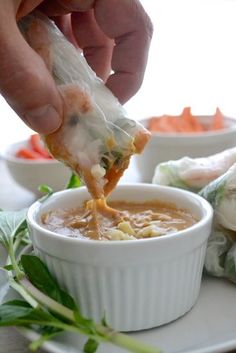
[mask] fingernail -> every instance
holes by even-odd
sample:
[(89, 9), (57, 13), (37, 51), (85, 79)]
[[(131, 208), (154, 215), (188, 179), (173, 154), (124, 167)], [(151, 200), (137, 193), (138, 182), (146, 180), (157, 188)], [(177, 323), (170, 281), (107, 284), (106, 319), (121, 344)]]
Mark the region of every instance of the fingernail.
[(51, 105), (45, 105), (47, 106), (40, 107), (30, 111), (26, 113), (24, 117), (29, 126), (34, 130), (40, 133), (50, 133), (54, 131), (60, 127), (61, 121), (60, 117), (58, 113), (55, 108)]

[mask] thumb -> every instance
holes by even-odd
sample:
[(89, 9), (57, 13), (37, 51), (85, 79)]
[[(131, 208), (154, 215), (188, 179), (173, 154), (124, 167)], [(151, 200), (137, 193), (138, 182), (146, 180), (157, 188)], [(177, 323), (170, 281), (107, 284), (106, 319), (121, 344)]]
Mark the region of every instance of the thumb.
[(46, 134), (58, 129), (61, 123), (62, 111), (62, 103), (60, 95), (54, 82), (45, 64), (41, 58), (27, 43), (21, 34), (18, 28), (13, 15), (6, 21), (0, 13), (0, 92), (11, 106), (28, 126), (37, 132)]

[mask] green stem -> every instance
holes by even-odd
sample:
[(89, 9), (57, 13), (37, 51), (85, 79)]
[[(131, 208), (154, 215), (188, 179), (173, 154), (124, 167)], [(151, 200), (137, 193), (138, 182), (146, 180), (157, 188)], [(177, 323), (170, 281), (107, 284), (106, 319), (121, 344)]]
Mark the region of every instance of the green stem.
[(163, 353), (160, 349), (152, 347), (141, 342), (135, 339), (134, 339), (128, 335), (117, 332), (109, 328), (102, 325), (96, 325), (96, 328), (99, 333), (106, 336), (108, 341), (122, 348), (124, 348), (130, 351), (130, 352), (139, 353)]
[(11, 248), (9, 254), (11, 262), (11, 263), (14, 269), (16, 277), (18, 278), (22, 276), (23, 274), (23, 273), (20, 269), (17, 263), (14, 255), (11, 250)]
[(32, 296), (17, 282), (11, 277), (9, 279), (10, 286), (18, 292), (30, 305), (34, 308), (38, 307), (38, 304)]
[(22, 239), (19, 235), (14, 242), (13, 247), (13, 252), (15, 255), (16, 251), (17, 251)]
[[(101, 335), (101, 341), (108, 341), (120, 347), (128, 350), (135, 353), (161, 353), (161, 350), (151, 347), (140, 342), (134, 339), (127, 335), (119, 333), (105, 326), (96, 324), (95, 327), (96, 331)], [(52, 311), (62, 316), (70, 321), (76, 325), (76, 322), (73, 311), (67, 308), (63, 305), (57, 302), (43, 293), (34, 286), (28, 279), (24, 277), (20, 280), (20, 284), (41, 304), (45, 305)], [(70, 331), (83, 333), (83, 331), (76, 327), (70, 326), (65, 324), (63, 327)]]
[(51, 339), (56, 336), (60, 333), (60, 331), (58, 332), (49, 334), (40, 336), (37, 340), (35, 340), (30, 344), (29, 348), (33, 351), (35, 351), (41, 347), (44, 343), (45, 342)]
[[(9, 247), (9, 255), (11, 262), (12, 265), (14, 269), (16, 277), (19, 278), (23, 275), (23, 273), (20, 269), (17, 262), (15, 255), (15, 252), (14, 252), (17, 245), (17, 242), (14, 248), (14, 246), (13, 239), (12, 241), (13, 237), (10, 238)], [(19, 244), (18, 245), (19, 247)]]
[(60, 315), (73, 322), (75, 321), (74, 315), (73, 311), (67, 308), (61, 304), (49, 297), (43, 293), (38, 289), (25, 277), (24, 277), (19, 280), (19, 282), (26, 291), (31, 294), (33, 298), (37, 300), (40, 304), (45, 305), (51, 310), (56, 313)]

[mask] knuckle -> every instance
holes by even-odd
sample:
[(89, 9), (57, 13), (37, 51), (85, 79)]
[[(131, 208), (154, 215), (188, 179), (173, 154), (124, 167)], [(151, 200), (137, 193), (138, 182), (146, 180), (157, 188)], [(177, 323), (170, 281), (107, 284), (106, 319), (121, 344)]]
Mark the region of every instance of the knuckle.
[(152, 38), (154, 30), (154, 27), (152, 22), (148, 15), (146, 15), (146, 31), (149, 37)]
[(146, 12), (141, 3), (137, 0), (133, 0), (133, 3), (134, 13), (136, 13), (136, 17), (135, 15), (137, 21), (136, 24), (139, 28), (139, 31), (143, 33), (147, 37), (151, 39), (153, 34), (154, 29), (153, 24), (149, 16)]

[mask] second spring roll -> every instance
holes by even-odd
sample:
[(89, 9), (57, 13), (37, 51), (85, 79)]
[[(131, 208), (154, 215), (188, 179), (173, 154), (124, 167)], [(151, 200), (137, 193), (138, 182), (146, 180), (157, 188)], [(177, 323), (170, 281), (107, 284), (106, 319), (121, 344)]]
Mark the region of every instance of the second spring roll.
[(216, 224), (213, 228), (211, 235), (208, 241), (204, 266), (205, 271), (210, 275), (218, 277), (223, 277), (228, 279), (236, 283), (236, 233), (228, 230)]
[(194, 158), (184, 157), (178, 160), (173, 160), (159, 164), (156, 168), (152, 182), (156, 184), (167, 185), (182, 188), (196, 192), (200, 191), (204, 187), (217, 178), (225, 173), (236, 161), (236, 147), (224, 151), (208, 157)]
[(208, 241), (205, 260), (205, 264), (204, 264), (206, 272), (211, 275), (219, 277), (224, 277), (225, 273), (225, 258), (227, 253), (232, 246), (232, 242), (223, 228), (219, 227), (214, 227)]

